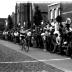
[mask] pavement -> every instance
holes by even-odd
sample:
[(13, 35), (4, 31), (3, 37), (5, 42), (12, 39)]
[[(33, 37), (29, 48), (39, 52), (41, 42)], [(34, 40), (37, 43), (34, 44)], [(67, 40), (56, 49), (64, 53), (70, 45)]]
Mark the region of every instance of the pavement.
[(65, 72), (52, 66), (39, 61), (35, 59), (33, 59), (33, 58), (19, 52), (17, 52), (17, 51), (2, 45), (1, 43), (0, 46), (0, 72)]
[(56, 68), (64, 71), (65, 72), (72, 72), (72, 59), (68, 57), (55, 54), (47, 52), (45, 52), (41, 49), (37, 48), (31, 48), (30, 46), (30, 51), (26, 53), (25, 51), (21, 51), (21, 46), (17, 44), (14, 44), (14, 43), (2, 40), (0, 40), (0, 44), (1, 44), (7, 47), (22, 53), (22, 54), (26, 54), (26, 55), (35, 59), (39, 61), (43, 62)]

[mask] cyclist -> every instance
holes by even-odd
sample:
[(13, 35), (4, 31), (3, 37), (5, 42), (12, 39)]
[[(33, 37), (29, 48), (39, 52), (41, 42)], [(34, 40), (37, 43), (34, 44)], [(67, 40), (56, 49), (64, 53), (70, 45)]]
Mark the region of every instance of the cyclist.
[(24, 49), (27, 53), (29, 51), (29, 47), (31, 42), (31, 31), (29, 31), (25, 34), (25, 38), (23, 39), (22, 50)]

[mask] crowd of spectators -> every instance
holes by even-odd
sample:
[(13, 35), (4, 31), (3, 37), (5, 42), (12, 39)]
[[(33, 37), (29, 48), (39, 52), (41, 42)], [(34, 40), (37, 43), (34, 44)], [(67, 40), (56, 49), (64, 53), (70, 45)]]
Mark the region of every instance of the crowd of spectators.
[(14, 43), (17, 43), (21, 44), (21, 40), (26, 37), (25, 36), (25, 35), (31, 38), (29, 39), (30, 41), (30, 45), (31, 47), (40, 48), (44, 50), (45, 51), (53, 52), (54, 54), (54, 52), (57, 53), (62, 53), (62, 51), (66, 53), (66, 55), (70, 55), (71, 57), (72, 53), (71, 55), (72, 51), (72, 45), (71, 47), (72, 41), (72, 34), (71, 19), (69, 18), (67, 18), (65, 22), (62, 22), (62, 20), (61, 16), (59, 16), (56, 18), (57, 19), (53, 21), (53, 20), (49, 23), (43, 27), (41, 26), (35, 26), (31, 29), (26, 30), (22, 32), (17, 30), (13, 31), (3, 32), (4, 37), (2, 38), (12, 41), (14, 41)]

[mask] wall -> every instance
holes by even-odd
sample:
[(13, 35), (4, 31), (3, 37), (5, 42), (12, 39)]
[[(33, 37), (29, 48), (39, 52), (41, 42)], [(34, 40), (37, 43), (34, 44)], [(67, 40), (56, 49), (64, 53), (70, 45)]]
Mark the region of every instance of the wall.
[(61, 4), (62, 10), (62, 14), (64, 22), (65, 21), (67, 17), (68, 18), (71, 18), (72, 20), (72, 3), (63, 3)]
[(25, 21), (26, 24), (26, 29), (29, 25), (28, 21), (29, 23), (32, 19), (32, 17), (31, 12), (32, 14), (31, 10), (32, 12), (31, 4), (29, 3), (18, 3), (17, 5), (16, 12), (17, 17), (16, 15), (17, 20), (17, 24), (19, 24), (20, 22), (21, 26), (23, 26)]

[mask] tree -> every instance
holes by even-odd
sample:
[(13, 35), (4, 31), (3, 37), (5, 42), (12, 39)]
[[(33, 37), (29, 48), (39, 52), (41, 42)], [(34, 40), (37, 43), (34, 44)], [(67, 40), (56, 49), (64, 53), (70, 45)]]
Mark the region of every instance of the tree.
[(60, 23), (63, 21), (62, 16), (60, 14), (58, 17), (57, 15), (56, 21)]
[(13, 27), (13, 23), (12, 19), (10, 15), (8, 15), (8, 28), (10, 31)]
[(36, 26), (42, 25), (41, 24), (42, 18), (41, 11), (40, 11), (38, 6), (36, 6), (35, 11), (34, 18), (34, 22)]

